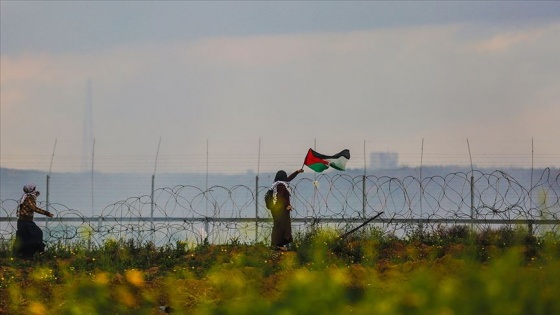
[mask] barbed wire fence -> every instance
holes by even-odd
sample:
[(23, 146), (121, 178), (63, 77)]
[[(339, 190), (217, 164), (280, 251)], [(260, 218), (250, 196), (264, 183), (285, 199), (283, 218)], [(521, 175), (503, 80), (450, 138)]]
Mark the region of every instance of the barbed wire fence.
[[(382, 212), (381, 216), (369, 223), (385, 233), (404, 235), (419, 230), (434, 231), (443, 226), (466, 225), (478, 230), (490, 226), (525, 225), (530, 233), (558, 233), (560, 226), (560, 175), (545, 168), (536, 181), (527, 187), (507, 173), (500, 171), (485, 173), (481, 171), (457, 172), (441, 176), (422, 177), (408, 176), (401, 178), (386, 176), (335, 174), (320, 174), (312, 178), (303, 178), (292, 181), (292, 225), (296, 233), (316, 227), (328, 227), (341, 231), (347, 231)], [(36, 217), (45, 234), (46, 244), (83, 242), (91, 246), (98, 246), (109, 240), (133, 240), (139, 243), (153, 242), (158, 247), (178, 242), (199, 243), (225, 243), (233, 241), (248, 243), (269, 241), (272, 224), (270, 212), (265, 208), (263, 198), (268, 186), (259, 185), (259, 179), (257, 174), (254, 188), (244, 185), (202, 188), (192, 185), (183, 185), (153, 189), (152, 194), (129, 198), (105, 206), (98, 216), (86, 216), (60, 203), (38, 204), (56, 214), (54, 218)], [(0, 200), (0, 242), (12, 242), (16, 229), (18, 199)]]

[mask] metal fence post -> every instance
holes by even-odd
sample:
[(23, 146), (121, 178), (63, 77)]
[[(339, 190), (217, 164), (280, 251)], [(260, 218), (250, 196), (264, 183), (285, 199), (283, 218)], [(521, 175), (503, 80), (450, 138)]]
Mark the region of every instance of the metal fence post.
[[(47, 174), (46, 179), (46, 211), (50, 211), (50, 204), (49, 200), (50, 190), (50, 174)], [(48, 225), (49, 219), (48, 221), (48, 216), (46, 216), (45, 223), (45, 228), (48, 232)]]
[(471, 230), (475, 229), (474, 228), (475, 213), (474, 202), (474, 177), (472, 173), (471, 172), (470, 185), (470, 208), (471, 226)]
[(205, 243), (208, 243), (209, 241), (209, 217), (205, 217), (204, 224), (204, 229), (206, 237), (205, 238)]
[(362, 192), (362, 213), (364, 220), (366, 217), (366, 206), (367, 202), (366, 189), (366, 175), (363, 175)]
[(259, 197), (259, 193), (258, 189), (259, 185), (259, 179), (258, 175), (256, 175), (255, 186), (255, 244), (258, 240), (258, 221), (259, 217), (258, 217)]
[(155, 235), (154, 216), (154, 189), (155, 175), (156, 174), (152, 175), (151, 186), (151, 212), (150, 219), (151, 225), (152, 241), (155, 245)]

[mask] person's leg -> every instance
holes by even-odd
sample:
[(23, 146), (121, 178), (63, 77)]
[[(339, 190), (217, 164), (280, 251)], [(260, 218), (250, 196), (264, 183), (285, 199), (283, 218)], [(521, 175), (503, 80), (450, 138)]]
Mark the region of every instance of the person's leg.
[(280, 246), (287, 250), (289, 249), (289, 244), (292, 243), (293, 239), (292, 235), (291, 222), (290, 212), (289, 211), (285, 211), (282, 215), (281, 223), (282, 229), (282, 240), (280, 244)]
[(43, 234), (42, 230), (37, 226), (35, 222), (31, 221), (27, 223), (27, 230), (28, 238), (25, 243), (25, 255), (29, 257), (33, 257), (36, 253), (40, 253), (44, 251)]
[(274, 250), (275, 249), (279, 246), (282, 241), (282, 235), (281, 226), (280, 215), (278, 211), (272, 210), (271, 212), (273, 219), (273, 226), (271, 234), (271, 246)]
[(30, 259), (28, 258), (33, 258), (33, 257), (35, 253), (35, 248), (34, 244), (24, 244), (22, 247), (21, 253), (20, 257)]
[(15, 241), (13, 247), (13, 255), (16, 257), (20, 257), (22, 254), (23, 241), (22, 239), (20, 230), (18, 229), (16, 232), (16, 236)]

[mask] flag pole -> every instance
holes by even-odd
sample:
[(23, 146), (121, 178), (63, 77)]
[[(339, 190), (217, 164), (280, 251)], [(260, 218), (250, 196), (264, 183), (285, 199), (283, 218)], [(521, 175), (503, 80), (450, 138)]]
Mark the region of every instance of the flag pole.
[(308, 153), (309, 155), (309, 149), (308, 152), (305, 157), (301, 167), (302, 170), (305, 165), (305, 163)]

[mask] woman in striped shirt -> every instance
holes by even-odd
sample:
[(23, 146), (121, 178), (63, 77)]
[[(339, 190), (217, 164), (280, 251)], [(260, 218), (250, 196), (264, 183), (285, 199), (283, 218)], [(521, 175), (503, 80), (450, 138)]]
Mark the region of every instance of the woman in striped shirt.
[(34, 214), (35, 212), (49, 217), (53, 217), (53, 214), (36, 206), (36, 200), (40, 193), (34, 184), (30, 183), (25, 185), (23, 188), (24, 193), (19, 204), (17, 213), (18, 219), (17, 223), (16, 240), (14, 246), (14, 254), (19, 257), (27, 258), (31, 258), (36, 252), (44, 252), (43, 233), (33, 220)]

